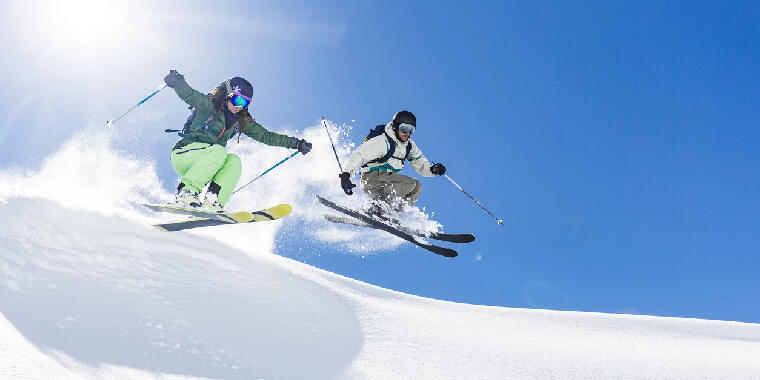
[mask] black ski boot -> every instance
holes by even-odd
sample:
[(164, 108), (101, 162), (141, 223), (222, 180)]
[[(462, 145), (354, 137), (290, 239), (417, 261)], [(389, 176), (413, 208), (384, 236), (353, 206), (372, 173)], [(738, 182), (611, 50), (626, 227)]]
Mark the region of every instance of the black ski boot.
[(175, 198), (175, 202), (179, 205), (183, 207), (190, 208), (200, 208), (201, 204), (198, 194), (184, 187), (186, 186), (181, 181), (177, 189), (178, 192)]
[(385, 223), (395, 224), (396, 225), (400, 224), (398, 219), (393, 217), (393, 214), (389, 213), (386, 209), (377, 203), (376, 202), (372, 202), (369, 207), (363, 210), (365, 214), (375, 219)]
[(202, 207), (205, 211), (222, 212), (224, 208), (218, 200), (218, 196), (221, 189), (220, 185), (212, 181), (209, 185)]

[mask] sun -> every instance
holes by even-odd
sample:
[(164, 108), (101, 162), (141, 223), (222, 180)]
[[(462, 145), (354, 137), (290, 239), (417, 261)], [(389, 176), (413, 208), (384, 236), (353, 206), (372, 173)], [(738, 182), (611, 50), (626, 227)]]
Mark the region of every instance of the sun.
[(119, 21), (123, 19), (125, 9), (122, 9), (118, 2), (114, 1), (80, 0), (69, 0), (67, 1), (52, 1), (49, 5), (40, 10), (40, 17), (46, 21), (42, 25), (53, 33), (53, 39), (70, 47), (88, 47), (117, 38), (119, 31), (125, 26)]
[(123, 2), (108, 0), (75, 0), (59, 1), (51, 0), (39, 2), (28, 2), (23, 11), (26, 25), (29, 31), (28, 37), (30, 42), (42, 51), (53, 52), (55, 56), (72, 56), (82, 54), (95, 54), (100, 49), (108, 49), (118, 45), (130, 28), (129, 19), (130, 11), (127, 7), (128, 2)]

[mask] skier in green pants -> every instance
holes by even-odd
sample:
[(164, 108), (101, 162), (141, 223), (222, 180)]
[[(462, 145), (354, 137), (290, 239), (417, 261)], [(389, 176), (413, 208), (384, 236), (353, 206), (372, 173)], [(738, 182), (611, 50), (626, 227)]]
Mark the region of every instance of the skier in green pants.
[[(240, 77), (234, 77), (222, 83), (208, 94), (203, 94), (189, 86), (182, 75), (173, 69), (164, 79), (168, 87), (173, 88), (180, 99), (193, 108), (192, 113), (180, 134), (181, 138), (172, 149), (171, 156), (172, 167), (181, 177), (175, 202), (185, 207), (201, 208), (212, 211), (222, 211), (239, 179), (242, 169), (241, 161), (239, 157), (226, 151), (226, 142), (238, 133), (238, 142), (241, 133), (268, 145), (296, 149), (305, 155), (311, 150), (312, 144), (302, 139), (268, 131), (253, 119), (248, 110), (253, 94), (253, 87), (248, 81)], [(199, 194), (208, 185), (205, 199), (201, 201)]]

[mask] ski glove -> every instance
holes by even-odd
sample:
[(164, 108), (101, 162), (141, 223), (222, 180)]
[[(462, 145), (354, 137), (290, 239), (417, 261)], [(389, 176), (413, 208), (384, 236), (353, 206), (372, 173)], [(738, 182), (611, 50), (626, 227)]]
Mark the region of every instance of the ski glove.
[(174, 88), (181, 83), (184, 82), (184, 77), (180, 73), (175, 70), (171, 70), (169, 74), (165, 76), (164, 80), (168, 87), (173, 88)]
[(308, 153), (309, 153), (312, 148), (312, 144), (306, 141), (307, 140), (299, 139), (294, 137), (291, 141), (290, 146), (291, 149), (296, 149), (301, 153), (304, 155)]
[(341, 186), (346, 194), (348, 195), (352, 195), (353, 193), (352, 188), (356, 187), (356, 185), (351, 182), (350, 178), (350, 174), (348, 172), (344, 172), (339, 175), (341, 179)]
[(438, 175), (442, 175), (445, 173), (446, 169), (444, 165), (440, 163), (436, 163), (432, 165), (430, 169), (433, 174)]

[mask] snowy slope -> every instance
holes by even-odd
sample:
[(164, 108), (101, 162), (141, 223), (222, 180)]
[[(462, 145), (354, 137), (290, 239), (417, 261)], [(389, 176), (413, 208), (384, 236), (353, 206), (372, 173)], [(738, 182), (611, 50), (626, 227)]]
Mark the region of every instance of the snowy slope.
[[(375, 287), (272, 254), (276, 233), (287, 221), (218, 228), (214, 233), (163, 233), (148, 226), (159, 217), (139, 208), (135, 202), (166, 197), (150, 164), (115, 154), (106, 143), (80, 144), (73, 140), (46, 161), (38, 172), (0, 172), (0, 307), (0, 379), (483, 379), (760, 379), (760, 325), (732, 322), (487, 307), (425, 299)], [(296, 211), (291, 218), (308, 218), (310, 194), (280, 193), (295, 200)], [(320, 186), (320, 174), (283, 176), (307, 179), (309, 186)], [(296, 192), (307, 186), (288, 184), (282, 188)], [(246, 194), (268, 204), (265, 193)], [(375, 236), (361, 231), (363, 240)]]
[(760, 375), (760, 326), (730, 322), (514, 309), (457, 304), (399, 294), (332, 274), (274, 255), (248, 254), (199, 236), (162, 233), (133, 220), (68, 209), (50, 201), (37, 199), (12, 199), (1, 205), (0, 244), (0, 310), (6, 320), (0, 320), (0, 378), (60, 379), (75, 378), (169, 378), (173, 376), (232, 379), (271, 378), (293, 379), (390, 378), (690, 378), (757, 379)]

